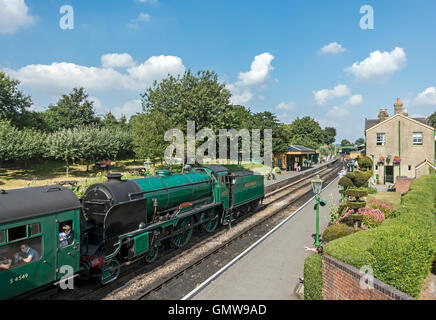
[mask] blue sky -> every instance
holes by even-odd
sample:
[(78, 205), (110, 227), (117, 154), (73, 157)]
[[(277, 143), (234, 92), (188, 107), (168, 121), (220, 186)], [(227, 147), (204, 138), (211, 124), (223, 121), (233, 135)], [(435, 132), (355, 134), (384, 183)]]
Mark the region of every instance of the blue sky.
[[(337, 141), (346, 138), (353, 141), (362, 136), (365, 117), (376, 118), (380, 108), (387, 108), (392, 115), (394, 101), (400, 96), (411, 116), (428, 116), (436, 110), (436, 38), (436, 2), (431, 0), (411, 1), (364, 1), (350, 0), (274, 1), (134, 0), (114, 1), (0, 0), (0, 69), (21, 80), (23, 90), (32, 95), (36, 109), (41, 110), (75, 86), (84, 86), (94, 101), (100, 115), (111, 109), (117, 115), (124, 113), (130, 115), (140, 110), (139, 95), (155, 80), (161, 80), (167, 73), (178, 74), (189, 68), (195, 71), (207, 69), (214, 70), (233, 93), (233, 102), (243, 104), (257, 112), (266, 110), (275, 112), (283, 122), (289, 123), (297, 117), (308, 115), (316, 118), (322, 126), (335, 126), (338, 131)], [(58, 22), (63, 15), (58, 12), (63, 5), (70, 5), (74, 10), (74, 30), (62, 30)], [(374, 30), (362, 30), (359, 23), (363, 15), (359, 9), (364, 5), (371, 5), (374, 11)]]

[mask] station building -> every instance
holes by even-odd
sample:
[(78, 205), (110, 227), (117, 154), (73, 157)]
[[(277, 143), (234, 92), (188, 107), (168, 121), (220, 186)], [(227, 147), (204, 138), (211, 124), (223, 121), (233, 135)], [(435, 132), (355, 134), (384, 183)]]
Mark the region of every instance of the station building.
[(403, 110), (403, 104), (398, 98), (394, 106), (394, 115), (390, 116), (388, 114), (387, 109), (380, 109), (377, 119), (365, 119), (366, 155), (372, 158), (374, 167), (374, 177), (380, 184), (395, 183), (398, 177), (404, 177), (413, 179), (430, 172), (431, 168), (435, 169), (436, 129), (427, 124), (425, 118), (412, 118), (408, 116), (407, 110)]
[(313, 163), (318, 161), (318, 155), (316, 151), (312, 149), (303, 146), (295, 145), (289, 145), (286, 152), (274, 154), (274, 166), (287, 171), (293, 171), (295, 163), (299, 164), (301, 168), (304, 168), (304, 163), (302, 159), (309, 160)]

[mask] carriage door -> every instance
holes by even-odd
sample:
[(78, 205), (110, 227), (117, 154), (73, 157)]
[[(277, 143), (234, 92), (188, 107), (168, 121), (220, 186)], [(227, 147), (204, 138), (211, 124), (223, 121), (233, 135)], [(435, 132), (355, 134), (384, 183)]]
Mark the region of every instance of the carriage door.
[[(78, 210), (70, 211), (56, 215), (55, 232), (56, 240), (56, 279), (59, 279), (67, 274), (71, 270), (74, 274), (79, 270), (80, 256), (80, 225), (78, 219)], [(69, 265), (72, 268), (68, 268)]]

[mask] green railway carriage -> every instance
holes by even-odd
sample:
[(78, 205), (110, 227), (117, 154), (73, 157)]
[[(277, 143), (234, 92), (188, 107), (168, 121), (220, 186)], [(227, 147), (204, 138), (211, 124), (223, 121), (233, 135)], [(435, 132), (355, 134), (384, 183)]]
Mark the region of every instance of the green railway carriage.
[[(69, 273), (84, 278), (94, 277), (103, 285), (117, 279), (123, 261), (143, 260), (149, 264), (157, 258), (159, 246), (168, 245), (178, 248), (185, 246), (190, 240), (194, 229), (212, 233), (219, 225), (229, 224), (241, 214), (256, 208), (264, 197), (263, 176), (248, 171), (231, 173), (223, 166), (212, 165), (193, 169), (181, 174), (173, 174), (168, 170), (158, 171), (156, 176), (148, 176), (141, 179), (123, 180), (121, 174), (109, 174), (107, 182), (92, 185), (86, 191), (80, 202), (69, 189), (58, 186), (30, 188), (0, 192), (0, 260), (0, 299), (9, 298), (44, 285), (60, 280), (64, 274), (63, 267), (70, 266)], [(16, 258), (23, 243), (31, 248), (37, 257), (28, 263), (17, 261), (9, 266), (9, 262)], [(60, 241), (63, 225), (71, 226), (73, 236), (66, 245)]]
[[(58, 186), (46, 186), (12, 190), (0, 190), (0, 299), (11, 298), (40, 287), (59, 280), (64, 276), (76, 274), (79, 270), (79, 264), (80, 254), (79, 250), (80, 232), (80, 202), (71, 190)], [(67, 243), (60, 243), (59, 238), (62, 227), (67, 224), (71, 227), (71, 236)], [(30, 261), (25, 261), (32, 256)]]

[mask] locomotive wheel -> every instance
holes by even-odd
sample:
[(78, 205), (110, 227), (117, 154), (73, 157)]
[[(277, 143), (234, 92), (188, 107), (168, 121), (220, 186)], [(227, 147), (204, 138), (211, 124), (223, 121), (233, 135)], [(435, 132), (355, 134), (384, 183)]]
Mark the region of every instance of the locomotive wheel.
[(158, 253), (158, 247), (154, 246), (153, 247), (149, 249), (149, 250), (146, 254), (144, 258), (144, 260), (147, 264), (151, 264), (152, 263), (157, 259)]
[(216, 217), (212, 220), (207, 221), (202, 224), (202, 228), (205, 232), (210, 233), (214, 231), (217, 227), (219, 222), (218, 215), (217, 216), (215, 210), (212, 210), (207, 213), (207, 218), (209, 218), (213, 216), (215, 216)]
[[(177, 248), (180, 248), (186, 245), (190, 240), (193, 232), (193, 228), (191, 226), (190, 228), (183, 232), (172, 237), (170, 241), (173, 246)], [(192, 216), (183, 219), (179, 221), (177, 225), (175, 226), (174, 231), (176, 231), (188, 225), (192, 224)]]
[(101, 274), (98, 278), (98, 282), (103, 286), (117, 279), (120, 273), (120, 267), (119, 269), (120, 264), (118, 260), (117, 259), (113, 259), (110, 261), (105, 263), (102, 268), (101, 273)]

